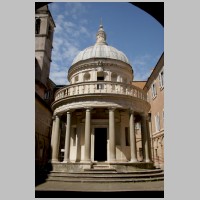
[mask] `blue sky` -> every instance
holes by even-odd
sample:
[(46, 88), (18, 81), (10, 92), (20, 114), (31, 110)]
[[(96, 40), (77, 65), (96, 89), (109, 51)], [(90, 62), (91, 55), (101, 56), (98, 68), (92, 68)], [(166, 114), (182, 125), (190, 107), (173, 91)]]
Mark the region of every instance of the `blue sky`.
[(50, 78), (57, 84), (68, 84), (67, 75), (68, 70), (75, 56), (82, 50), (95, 44), (96, 38), (96, 34), (98, 30), (101, 17), (102, 19), (104, 29), (107, 35), (107, 41), (108, 45), (112, 46), (125, 53), (129, 60), (133, 68), (135, 77), (134, 80), (138, 81), (146, 80), (150, 74), (152, 69), (156, 64), (164, 49), (164, 28), (151, 16), (137, 7), (127, 2), (74, 2), (55, 2), (48, 5), (56, 25), (54, 35), (51, 69), (50, 72)]

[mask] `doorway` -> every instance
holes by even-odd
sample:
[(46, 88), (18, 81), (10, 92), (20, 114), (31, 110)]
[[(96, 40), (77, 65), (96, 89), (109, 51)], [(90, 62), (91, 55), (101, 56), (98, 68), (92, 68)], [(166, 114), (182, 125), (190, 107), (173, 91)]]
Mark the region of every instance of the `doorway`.
[(107, 159), (107, 128), (95, 128), (94, 149), (94, 160), (97, 161), (106, 161)]

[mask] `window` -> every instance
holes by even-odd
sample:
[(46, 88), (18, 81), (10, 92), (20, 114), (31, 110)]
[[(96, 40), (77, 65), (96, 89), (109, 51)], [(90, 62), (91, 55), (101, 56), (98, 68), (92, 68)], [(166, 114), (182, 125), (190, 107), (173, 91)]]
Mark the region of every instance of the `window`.
[(156, 132), (160, 131), (160, 121), (159, 112), (155, 117), (155, 124)]
[(157, 96), (156, 85), (154, 82), (151, 87), (152, 97), (153, 98), (155, 98)]
[(99, 71), (98, 73), (97, 71), (97, 81), (104, 81), (104, 72), (103, 71)]
[(46, 91), (44, 95), (44, 99), (46, 100), (50, 99), (51, 95), (51, 91), (49, 90), (50, 91)]
[(162, 89), (164, 86), (164, 71), (161, 71), (159, 74), (159, 80), (160, 88)]
[(38, 18), (36, 18), (35, 21), (35, 34), (39, 34), (40, 32), (40, 28), (41, 20)]

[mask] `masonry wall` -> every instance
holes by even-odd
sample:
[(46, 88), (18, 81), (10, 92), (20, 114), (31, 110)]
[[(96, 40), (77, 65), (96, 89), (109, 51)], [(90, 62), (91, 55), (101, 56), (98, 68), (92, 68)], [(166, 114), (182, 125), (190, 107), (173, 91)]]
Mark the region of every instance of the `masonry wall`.
[(52, 114), (50, 110), (43, 104), (39, 98), (35, 98), (35, 160), (36, 170), (40, 170), (40, 169), (44, 168), (50, 158), (49, 159), (50, 147), (51, 127), (52, 125)]
[[(160, 80), (160, 74), (163, 73), (164, 75), (164, 55), (162, 55), (151, 75), (145, 87), (145, 88), (147, 92), (148, 100), (151, 106), (150, 115), (151, 113), (151, 118), (150, 129), (152, 144), (152, 158), (154, 162), (156, 167), (163, 168), (164, 168), (164, 82), (162, 86), (161, 87)], [(154, 84), (156, 93), (156, 95), (153, 95), (152, 84)], [(157, 116), (159, 116), (159, 123), (158, 121)], [(157, 123), (157, 128), (156, 126)]]

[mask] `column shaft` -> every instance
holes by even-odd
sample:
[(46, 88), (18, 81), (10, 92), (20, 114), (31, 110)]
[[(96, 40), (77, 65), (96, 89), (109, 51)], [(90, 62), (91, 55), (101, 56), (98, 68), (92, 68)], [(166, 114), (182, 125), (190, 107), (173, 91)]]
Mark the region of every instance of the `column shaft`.
[(55, 116), (55, 120), (53, 121), (52, 136), (51, 142), (52, 154), (52, 162), (58, 162), (58, 157), (59, 141), (59, 134), (60, 118), (57, 116)]
[(136, 146), (135, 130), (134, 127), (134, 115), (132, 111), (130, 114), (130, 122), (129, 120), (130, 126), (130, 140), (131, 156), (131, 162), (137, 162)]
[(147, 117), (148, 116), (144, 115), (142, 117), (142, 131), (143, 135), (142, 133), (143, 138), (142, 136), (143, 144), (143, 151), (144, 159), (143, 157), (144, 162), (150, 162), (149, 145), (148, 136), (147, 121)]
[(85, 159), (83, 160), (88, 161), (92, 160), (91, 159), (91, 135), (90, 131), (91, 127), (91, 109), (86, 109), (85, 125)]
[(110, 157), (110, 160), (111, 162), (116, 160), (116, 152), (115, 137), (115, 120), (114, 113), (114, 109), (109, 109), (109, 141), (110, 141), (109, 145), (110, 153), (109, 151), (110, 155), (109, 153)]
[(67, 122), (66, 129), (65, 144), (65, 149), (64, 158), (64, 162), (69, 162), (70, 160), (70, 138), (71, 122), (71, 113), (69, 112), (67, 112)]

